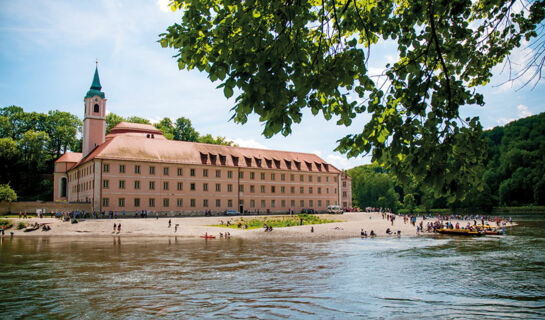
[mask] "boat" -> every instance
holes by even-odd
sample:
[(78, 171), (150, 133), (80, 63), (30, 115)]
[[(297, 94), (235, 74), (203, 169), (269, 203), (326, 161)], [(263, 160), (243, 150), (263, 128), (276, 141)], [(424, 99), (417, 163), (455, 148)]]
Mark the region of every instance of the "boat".
[(213, 235), (212, 235), (202, 235), (199, 237), (207, 239), (213, 239), (217, 237)]
[(436, 232), (442, 234), (455, 235), (474, 236), (480, 236), (484, 234), (484, 233), (474, 229), (447, 229), (443, 228), (441, 229), (437, 229)]
[(485, 230), (484, 234), (485, 233), (487, 235), (503, 235), (504, 233), (504, 232), (499, 230), (495, 230), (491, 229), (493, 230)]

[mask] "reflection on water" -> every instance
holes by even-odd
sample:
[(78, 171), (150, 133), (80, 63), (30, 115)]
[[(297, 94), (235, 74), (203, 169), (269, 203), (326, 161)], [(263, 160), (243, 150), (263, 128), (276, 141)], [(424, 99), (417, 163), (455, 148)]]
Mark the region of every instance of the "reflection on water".
[(417, 238), (355, 239), (315, 242), (259, 242), (230, 239), (198, 241), (174, 238), (85, 238), (63, 239), (52, 238), (14, 239), (4, 238), (0, 250), (0, 309), (7, 318), (112, 318), (255, 318), (260, 319), (283, 318), (433, 318), (545, 318), (545, 236), (542, 232), (545, 220), (536, 221), (524, 221), (508, 235), (482, 238)]

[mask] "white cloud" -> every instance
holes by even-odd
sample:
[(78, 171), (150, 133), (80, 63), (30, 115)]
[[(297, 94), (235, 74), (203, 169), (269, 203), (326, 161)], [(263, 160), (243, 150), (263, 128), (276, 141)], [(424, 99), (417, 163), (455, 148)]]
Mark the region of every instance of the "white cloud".
[(343, 170), (352, 168), (360, 165), (367, 164), (371, 163), (371, 155), (368, 156), (348, 159), (346, 156), (337, 154), (327, 154), (324, 158), (328, 163), (332, 164), (337, 168)]
[(169, 7), (170, 0), (157, 0), (157, 2), (156, 3), (160, 10), (164, 12), (169, 12), (170, 10), (170, 5)]
[(534, 114), (530, 111), (529, 110), (528, 106), (521, 104), (517, 106), (517, 110), (519, 111), (519, 117), (522, 118), (527, 117), (532, 115)]
[(227, 140), (231, 140), (232, 141), (236, 144), (241, 147), (253, 148), (264, 149), (271, 149), (253, 139), (252, 139), (234, 138), (236, 139), (227, 138)]

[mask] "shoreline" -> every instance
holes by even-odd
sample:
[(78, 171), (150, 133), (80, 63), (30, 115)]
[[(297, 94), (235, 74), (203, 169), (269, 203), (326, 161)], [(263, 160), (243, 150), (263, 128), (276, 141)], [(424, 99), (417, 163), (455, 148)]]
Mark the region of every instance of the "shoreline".
[[(81, 238), (96, 237), (132, 237), (174, 237), (192, 239), (201, 239), (201, 235), (207, 234), (216, 236), (216, 240), (221, 239), (220, 233), (230, 232), (232, 238), (253, 240), (274, 239), (287, 239), (291, 240), (306, 239), (334, 239), (361, 238), (360, 232), (362, 229), (368, 233), (373, 230), (378, 238), (399, 236), (386, 234), (386, 229), (390, 228), (393, 234), (400, 230), (402, 238), (409, 237), (436, 235), (435, 233), (416, 233), (416, 227), (409, 222), (405, 223), (402, 216), (397, 216), (393, 224), (389, 220), (382, 218), (382, 214), (377, 212), (348, 212), (341, 215), (317, 214), (321, 218), (340, 221), (331, 223), (276, 228), (271, 232), (265, 232), (263, 228), (249, 229), (218, 227), (210, 225), (219, 225), (221, 221), (236, 221), (240, 219), (254, 219), (271, 218), (275, 216), (240, 216), (228, 217), (224, 216), (202, 217), (140, 218), (105, 219), (93, 219), (81, 220), (76, 224), (62, 221), (56, 218), (29, 218), (25, 219), (7, 218), (13, 223), (13, 227), (5, 231), (4, 237), (10, 237), (12, 231), (14, 237), (77, 237)], [(46, 223), (51, 227), (51, 231), (44, 231), (40, 229), (30, 232), (15, 229), (20, 221), (27, 223)], [(458, 222), (464, 227), (469, 220), (448, 220), (454, 224)], [(113, 225), (121, 223), (121, 232), (113, 232)], [(416, 217), (416, 225), (422, 221), (423, 217)], [(424, 219), (424, 226), (429, 222), (437, 219)], [(508, 223), (506, 228), (517, 225), (515, 223)], [(172, 226), (168, 227), (168, 220), (172, 220)], [(489, 221), (490, 225), (496, 224)]]

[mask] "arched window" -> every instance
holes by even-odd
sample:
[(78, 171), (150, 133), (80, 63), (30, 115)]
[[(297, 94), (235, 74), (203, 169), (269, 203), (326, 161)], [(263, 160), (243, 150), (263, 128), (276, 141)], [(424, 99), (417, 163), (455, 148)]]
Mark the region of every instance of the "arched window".
[(96, 104), (94, 106), (94, 112), (97, 113), (99, 112), (99, 106), (100, 105)]
[(60, 197), (66, 197), (67, 195), (67, 179), (64, 177), (60, 179)]

